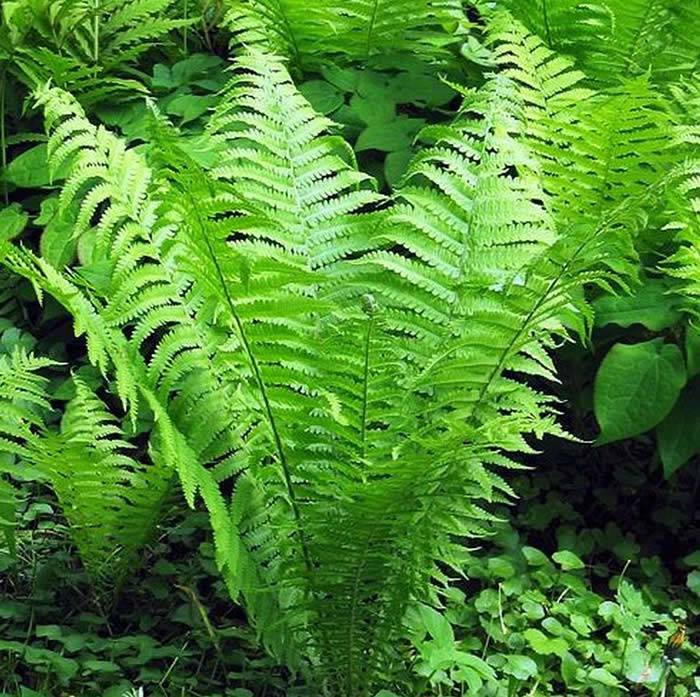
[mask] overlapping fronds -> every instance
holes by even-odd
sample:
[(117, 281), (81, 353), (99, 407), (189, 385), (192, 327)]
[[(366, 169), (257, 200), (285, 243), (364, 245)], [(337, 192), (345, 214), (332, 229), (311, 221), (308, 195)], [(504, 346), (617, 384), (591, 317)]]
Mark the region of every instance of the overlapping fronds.
[(17, 474), (17, 460), (24, 460), (34, 452), (44, 430), (44, 417), (50, 408), (46, 393), (48, 378), (41, 372), (55, 364), (51, 361), (33, 356), (18, 348), (9, 354), (0, 355), (0, 533), (10, 552), (14, 554), (16, 550), (15, 529), (16, 510), (18, 503), (18, 493), (15, 488), (2, 474)]
[(316, 63), (323, 57), (332, 57), (342, 61), (364, 61), (380, 56), (417, 55), (427, 61), (445, 61), (449, 56), (451, 47), (458, 43), (468, 26), (462, 4), (453, 0), (354, 0), (342, 3), (330, 3), (319, 0), (304, 2), (297, 0), (229, 0), (230, 9), (226, 18), (234, 33), (234, 42), (247, 48), (259, 48), (272, 55), (280, 55), (302, 66)]
[(520, 135), (521, 123), (511, 106), (516, 97), (511, 81), (497, 78), (480, 93), (466, 100), (461, 116), (452, 125), (429, 127), (422, 134), (436, 145), (421, 152), (409, 168), (406, 177), (408, 185), (401, 189), (399, 202), (380, 231), (382, 249), (367, 255), (362, 259), (380, 268), (374, 289), (383, 303), (410, 309), (418, 323), (400, 328), (414, 336), (422, 336), (421, 321), (445, 327), (462, 312), (460, 293), (465, 287), (508, 284), (534, 256), (554, 240), (551, 222), (542, 203), (536, 175), (538, 164), (516, 138)]
[(333, 559), (332, 570), (320, 575), (328, 621), (318, 618), (334, 665), (343, 656), (351, 668), (331, 673), (348, 695), (356, 694), (362, 682), (358, 671), (373, 671), (377, 677), (390, 673), (392, 638), (400, 629), (396, 621), (415, 597), (431, 598), (436, 589), (430, 582), (447, 583), (441, 564), (460, 572), (460, 540), (486, 533), (491, 518), (479, 502), (501, 500), (512, 493), (498, 470), (518, 467), (516, 455), (532, 452), (525, 435), (560, 434), (553, 400), (522, 379), (551, 380), (555, 372), (547, 350), (568, 334), (567, 325), (584, 332), (591, 313), (579, 295), (584, 284), (624, 283), (635, 270), (633, 248), (628, 242), (635, 229), (622, 230), (603, 224), (597, 231), (578, 229), (557, 235), (547, 208), (547, 195), (538, 187), (537, 162), (521, 142), (522, 116), (512, 82), (498, 77), (481, 94), (470, 95), (453, 126), (427, 129), (433, 143), (416, 158), (408, 173), (407, 184), (378, 239), (379, 248), (362, 259), (378, 313), (391, 332), (396, 353), (383, 349), (373, 370), (381, 389), (365, 457), (371, 486), (359, 486), (321, 538), (324, 551)]
[(631, 79), (604, 92), (595, 91), (585, 87), (585, 75), (574, 67), (570, 60), (555, 53), (508, 14), (495, 14), (491, 24), (491, 39), (497, 59), (504, 73), (514, 80), (525, 105), (526, 139), (539, 158), (552, 211), (560, 227), (589, 223), (595, 228), (603, 217), (617, 210), (620, 215), (643, 215), (643, 210), (650, 210), (650, 199), (677, 154), (669, 148), (669, 133), (672, 123), (657, 93), (645, 77)]
[(70, 527), (73, 539), (87, 568), (99, 586), (109, 587), (120, 583), (124, 574), (134, 567), (136, 555), (151, 538), (171, 488), (174, 473), (168, 462), (141, 462), (133, 455), (134, 447), (127, 442), (116, 419), (94, 393), (79, 378), (73, 378), (77, 394), (69, 403), (64, 414), (59, 433), (46, 432), (29, 459), (44, 475), (56, 493)]
[[(237, 474), (246, 467), (245, 453), (240, 452), (241, 437), (255, 425), (255, 414), (244, 411), (256, 397), (246, 391), (245, 375), (226, 336), (210, 322), (212, 309), (178, 261), (183, 249), (172, 239), (181, 220), (166, 200), (157, 197), (160, 181), (155, 179), (143, 159), (107, 131), (93, 127), (76, 101), (56, 88), (42, 91), (39, 98), (46, 110), (51, 164), (69, 162), (69, 172), (61, 194), (66, 206), (76, 196), (80, 202), (76, 233), (93, 236), (96, 252), (88, 263), (68, 273), (59, 271), (30, 251), (4, 244), (5, 265), (31, 281), (38, 290), (54, 296), (74, 317), (77, 335), (86, 334), (90, 359), (109, 377), (114, 371), (117, 391), (133, 420), (140, 400), (145, 400), (156, 421), (150, 441), (149, 457), (156, 466), (177, 470), (188, 504), (200, 494), (211, 515), (219, 567), (234, 598), (243, 590), (252, 613), (266, 621), (276, 600), (257, 579), (257, 571), (247, 560), (245, 550), (241, 550), (235, 521), (252, 506), (244, 503), (233, 518), (218, 483)], [(264, 639), (273, 651), (291, 663), (293, 649), (279, 625)]]
[(603, 0), (591, 3), (574, 0), (506, 0), (502, 4), (544, 40), (551, 49), (574, 55), (589, 78), (598, 83), (611, 84), (622, 82), (632, 77), (650, 73), (652, 82), (662, 86), (698, 69), (700, 55), (700, 40), (695, 32), (689, 29), (700, 23), (700, 5), (682, 0)]
[[(518, 467), (519, 454), (534, 452), (533, 438), (560, 433), (557, 404), (545, 388), (555, 377), (550, 349), (591, 327), (587, 288), (624, 289), (636, 274), (635, 237), (655, 203), (664, 166), (664, 115), (641, 77), (601, 94), (585, 87), (583, 75), (517, 24), (492, 16), (491, 41), (500, 72), (480, 90), (463, 90), (465, 101), (453, 123), (426, 127), (402, 187), (391, 201), (378, 195), (369, 177), (358, 172), (348, 148), (298, 93), (282, 60), (259, 51), (271, 45), (294, 60), (332, 53), (350, 59), (406, 48), (415, 25), (439, 55), (444, 43), (423, 29), (453, 22), (453, 5), (390, 5), (298, 6), (279, 1), (253, 17), (257, 3), (239, 3), (232, 11), (243, 43), (256, 45), (235, 63), (234, 76), (206, 130), (216, 159), (209, 171), (195, 164), (179, 146), (177, 132), (156, 114), (148, 160), (90, 121), (74, 100), (58, 89), (45, 89), (38, 95), (47, 117), (50, 161), (70, 168), (59, 205), (79, 205), (75, 235), (94, 238), (95, 253), (64, 272), (24, 248), (2, 243), (3, 264), (61, 302), (75, 318), (76, 333), (87, 337), (89, 355), (122, 399), (127, 419), (145, 401), (155, 418), (148, 451), (134, 458), (104, 406), (82, 385), (54, 442), (82, 464), (57, 473), (57, 489), (82, 481), (89, 506), (94, 470), (103, 462), (117, 493), (128, 477), (146, 491), (150, 473), (176, 471), (190, 506), (199, 494), (210, 513), (218, 562), (233, 597), (241, 597), (271, 652), (296, 668), (299, 656), (310, 680), (340, 697), (370, 695), (398, 668), (397, 645), (405, 612), (414, 601), (436, 602), (451, 570), (459, 572), (462, 540), (487, 534), (493, 519), (488, 507), (513, 495), (501, 471)], [(155, 503), (136, 498), (132, 504), (143, 511)]]
[(10, 12), (12, 47), (12, 69), (33, 88), (50, 79), (59, 86), (69, 87), (86, 104), (94, 104), (116, 95), (126, 99), (143, 92), (144, 88), (133, 67), (139, 56), (156, 45), (173, 30), (190, 25), (193, 20), (171, 16), (177, 0), (20, 0)]
[(238, 61), (234, 80), (209, 129), (221, 155), (221, 164), (208, 175), (187, 163), (170, 173), (174, 194), (168, 206), (180, 219), (176, 240), (183, 245), (182, 263), (202, 295), (215, 303), (216, 313), (231, 336), (227, 349), (247, 377), (248, 409), (257, 415), (242, 451), (248, 467), (245, 489), (234, 497), (233, 507), (255, 487), (263, 507), (244, 524), (244, 536), (270, 583), (282, 585), (299, 606), (288, 611), (302, 622), (322, 591), (318, 587), (319, 566), (326, 562), (317, 549), (316, 528), (334, 515), (335, 502), (345, 497), (344, 488), (362, 478), (362, 450), (368, 411), (366, 389), (366, 344), (371, 320), (358, 303), (353, 307), (339, 307), (326, 290), (337, 286), (338, 258), (366, 244), (374, 216), (361, 211), (381, 198), (366, 184), (367, 178), (345, 162), (343, 143), (327, 134), (327, 121), (317, 115), (297, 92), (280, 62), (252, 54)]

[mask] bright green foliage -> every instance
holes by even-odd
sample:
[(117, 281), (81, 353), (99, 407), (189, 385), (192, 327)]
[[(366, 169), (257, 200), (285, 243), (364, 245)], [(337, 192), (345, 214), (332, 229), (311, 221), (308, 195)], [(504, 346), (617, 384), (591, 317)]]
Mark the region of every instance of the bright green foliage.
[[(679, 231), (668, 266), (692, 308), (697, 290), (697, 166), (686, 158), (697, 141), (692, 87), (668, 84), (694, 49), (673, 27), (695, 10), (671, 3), (588, 5), (523, 3), (514, 8), (524, 25), (503, 10), (481, 6), (485, 44), (468, 50), (492, 71), (475, 87), (449, 86), (463, 100), (455, 115), (426, 124), (396, 192), (385, 197), (372, 177), (358, 169), (354, 151), (295, 85), (292, 74), (334, 62), (389, 65), (413, 50), (424, 66), (453, 65), (467, 22), (460, 3), (428, 1), (325, 3), (261, 0), (229, 2), (228, 22), (237, 54), (230, 82), (217, 98), (188, 92), (187, 65), (201, 82), (204, 58), (153, 71), (152, 85), (186, 90), (163, 105), (184, 124), (206, 123), (196, 142), (173, 127), (152, 100), (129, 144), (89, 118), (85, 109), (99, 96), (137, 88), (121, 74), (155, 39), (189, 22), (166, 17), (169, 0), (97, 5), (61, 2), (34, 31), (60, 38), (62, 69), (76, 71), (69, 80), (57, 80), (57, 54), (21, 48), (17, 66), (41, 82), (34, 95), (44, 114), (50, 175), (61, 190), (40, 212), (49, 221), (38, 244), (22, 232), (27, 217), (15, 208), (0, 237), (0, 264), (30, 282), (39, 300), (62, 305), (102, 382), (95, 390), (78, 376), (59, 426), (51, 423), (43, 373), (51, 364), (18, 351), (0, 361), (0, 384), (2, 449), (38, 468), (52, 485), (88, 571), (98, 580), (119, 579), (151, 535), (176, 474), (189, 507), (203, 503), (211, 520), (215, 561), (233, 600), (241, 602), (266, 649), (280, 662), (301, 673), (313, 690), (341, 697), (365, 697), (398, 679), (405, 671), (405, 620), (419, 614), (430, 640), (417, 648), (429, 676), (447, 662), (472, 690), (496, 675), (488, 663), (454, 646), (454, 631), (439, 609), (465, 565), (464, 541), (488, 535), (497, 521), (492, 509), (515, 494), (503, 472), (518, 469), (544, 436), (562, 436), (553, 352), (561, 343), (589, 339), (595, 323), (592, 296), (627, 292), (637, 284), (658, 229)], [(596, 405), (605, 443), (655, 427), (670, 414), (687, 378), (680, 349), (658, 338), (609, 352), (599, 376)], [(410, 153), (411, 142), (393, 142), (383, 125), (395, 121), (398, 98), (383, 115), (358, 86), (353, 107), (365, 125), (354, 149)], [(565, 657), (567, 642), (529, 626), (521, 636), (536, 655)], [(534, 677), (533, 660), (517, 654), (506, 659), (514, 680)], [(563, 574), (580, 571), (582, 561), (567, 549), (553, 555)], [(605, 663), (592, 669), (588, 678), (610, 688), (619, 684)], [(328, 79), (372, 82), (380, 77), (326, 69)], [(14, 298), (0, 286), (0, 309)], [(48, 75), (77, 94), (42, 82)], [(643, 412), (653, 392), (658, 410)], [(583, 681), (576, 668), (566, 685)], [(585, 17), (568, 32), (570, 17)]]
[(130, 452), (134, 448), (126, 442), (116, 421), (96, 395), (80, 379), (75, 379), (76, 397), (67, 404), (59, 433), (46, 434), (39, 448), (26, 459), (45, 475), (55, 492), (73, 532), (73, 539), (88, 570), (99, 585), (119, 585), (135, 561), (135, 555), (153, 535), (155, 524), (162, 513), (161, 507), (170, 491), (173, 473), (168, 463), (161, 460), (146, 464), (133, 459)]
[(51, 365), (51, 361), (31, 357), (22, 351), (18, 350), (11, 355), (0, 356), (0, 398), (2, 406), (0, 413), (0, 440), (3, 452), (18, 457), (27, 457), (38, 440), (38, 433), (43, 427), (43, 414), (49, 407), (45, 392), (46, 380), (39, 374), (40, 370)]
[(449, 48), (459, 41), (468, 26), (460, 3), (453, 0), (355, 0), (331, 3), (314, 0), (307, 2), (296, 0), (226, 0), (230, 8), (226, 19), (233, 32), (235, 44), (249, 48), (254, 47), (289, 59), (299, 67), (317, 63), (320, 59), (334, 58), (343, 61), (367, 61), (376, 57), (387, 56), (393, 61), (413, 53), (429, 61), (446, 59), (451, 56)]
[(506, 0), (505, 5), (534, 32), (539, 34), (549, 47), (559, 52), (572, 54), (579, 60), (588, 77), (595, 81), (611, 84), (650, 72), (654, 82), (665, 85), (697, 69), (700, 40), (690, 27), (697, 26), (700, 19), (700, 8), (697, 3), (680, 0), (610, 0), (600, 3), (583, 3), (576, 0)]
[[(18, 349), (12, 355), (0, 357), (0, 397), (2, 401), (2, 419), (0, 423), (2, 450), (31, 466), (52, 486), (73, 529), (73, 537), (84, 562), (97, 584), (117, 585), (134, 561), (134, 555), (151, 535), (160, 513), (160, 505), (168, 494), (173, 475), (170, 467), (164, 462), (148, 465), (137, 462), (127, 454), (131, 447), (125, 442), (115, 419), (86, 385), (75, 378), (76, 397), (67, 405), (59, 433), (46, 429), (44, 421), (50, 407), (46, 392), (47, 381), (39, 371), (53, 365), (49, 360), (32, 358)], [(16, 474), (21, 468), (4, 464), (2, 469)], [(5, 498), (10, 493), (3, 488)]]
[(596, 377), (595, 394), (595, 411), (602, 431), (599, 444), (636, 436), (658, 425), (671, 411), (686, 381), (686, 372), (683, 357), (679, 348), (672, 344), (664, 344), (662, 339), (655, 339), (648, 342), (629, 345), (617, 344), (607, 354)]
[(0, 21), (0, 61), (11, 59), (10, 68), (33, 88), (50, 78), (58, 85), (68, 87), (88, 103), (94, 103), (119, 95), (133, 95), (143, 90), (139, 81), (134, 79), (131, 67), (141, 55), (172, 30), (189, 25), (191, 20), (169, 16), (176, 4), (175, 0), (21, 0), (6, 3)]

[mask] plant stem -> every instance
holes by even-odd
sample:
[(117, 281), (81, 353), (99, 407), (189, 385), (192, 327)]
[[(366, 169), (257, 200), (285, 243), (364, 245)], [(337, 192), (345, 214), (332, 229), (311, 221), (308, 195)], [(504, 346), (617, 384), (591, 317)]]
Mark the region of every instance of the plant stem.
[[(188, 53), (188, 32), (189, 28), (186, 24), (183, 29), (183, 50), (185, 55), (189, 54)], [(184, 19), (187, 20), (189, 19), (189, 5), (188, 0), (184, 0)]]
[(7, 157), (6, 128), (5, 121), (6, 78), (6, 69), (4, 65), (0, 73), (0, 162), (2, 169), (2, 181), (3, 197), (5, 205), (9, 205), (9, 200), (6, 177)]
[(547, 39), (547, 43), (550, 48), (552, 48), (552, 41), (550, 28), (548, 15), (547, 0), (542, 0), (542, 8), (543, 20)]

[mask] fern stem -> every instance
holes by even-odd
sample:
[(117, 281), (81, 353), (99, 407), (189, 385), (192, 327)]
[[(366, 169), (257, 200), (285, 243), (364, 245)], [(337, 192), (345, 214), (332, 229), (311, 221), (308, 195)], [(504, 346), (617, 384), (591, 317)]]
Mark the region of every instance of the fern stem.
[(368, 407), (369, 379), (370, 350), (371, 346), (371, 341), (374, 323), (374, 315), (370, 315), (368, 322), (365, 342), (364, 353), (363, 382), (363, 394), (361, 416), (361, 448), (362, 458), (364, 458), (366, 450), (366, 431)]
[(95, 10), (93, 18), (93, 61), (96, 67), (99, 60), (99, 43), (100, 33), (99, 10), (99, 0), (95, 0)]
[(229, 291), (224, 275), (209, 238), (197, 204), (185, 186), (187, 194), (199, 223), (208, 253), (216, 270), (217, 276), (230, 312), (233, 318), (256, 382), (262, 398), (265, 412), (273, 437), (274, 442), (282, 470), (290, 505), (295, 522), (306, 570), (311, 575), (313, 568), (308, 543), (302, 522), (302, 518), (291, 475), (289, 464), (269, 398), (267, 388), (259, 364), (250, 344), (244, 327)]
[(552, 40), (550, 26), (549, 22), (548, 11), (547, 0), (542, 0), (542, 8), (543, 20), (547, 39), (547, 43), (550, 48), (552, 48)]
[(372, 12), (368, 26), (366, 48), (366, 55), (365, 60), (368, 60), (370, 58), (372, 38), (377, 17), (378, 13), (379, 0), (374, 0)]
[[(550, 296), (570, 266), (591, 240), (596, 239), (597, 233), (590, 238), (584, 239), (569, 258), (561, 267), (560, 271), (551, 281), (530, 310), (525, 320), (502, 352), (498, 362), (489, 375), (488, 379), (484, 382), (472, 409), (472, 417), (494, 381), (502, 371), (509, 356), (519, 340), (528, 329), (531, 321), (537, 312)], [(600, 232), (599, 228), (596, 232)]]

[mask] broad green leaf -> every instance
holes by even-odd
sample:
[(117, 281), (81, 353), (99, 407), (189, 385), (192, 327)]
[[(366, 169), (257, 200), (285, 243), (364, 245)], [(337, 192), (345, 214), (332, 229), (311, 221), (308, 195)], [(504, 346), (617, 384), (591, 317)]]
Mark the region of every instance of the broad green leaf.
[(657, 428), (657, 443), (666, 479), (668, 479), (694, 455), (700, 453), (700, 386), (697, 380), (686, 386), (671, 412)]
[(599, 667), (600, 668), (595, 668), (587, 674), (590, 679), (608, 686), (613, 687), (617, 686), (619, 683), (618, 679), (611, 673), (607, 670)]
[(685, 340), (685, 348), (687, 367), (688, 379), (700, 374), (700, 329), (690, 324), (686, 325)]
[(650, 668), (649, 663), (650, 658), (647, 652), (637, 649), (627, 652), (624, 662), (625, 677), (635, 683), (650, 683), (655, 682), (658, 678)]
[(169, 114), (179, 116), (181, 120), (181, 125), (185, 124), (198, 118), (208, 111), (216, 103), (217, 99), (214, 95), (201, 96), (190, 94), (182, 94), (175, 97), (167, 102), (166, 112)]
[(577, 674), (579, 669), (579, 665), (577, 660), (571, 652), (567, 651), (561, 656), (561, 674), (568, 688), (577, 682)]
[(498, 578), (507, 579), (513, 577), (516, 571), (512, 563), (507, 559), (503, 557), (493, 557), (489, 559), (487, 564), (490, 574)]
[(409, 148), (396, 151), (388, 154), (385, 160), (384, 169), (384, 174), (389, 185), (393, 188), (399, 185), (401, 179), (406, 170), (409, 163), (413, 155), (413, 151)]
[(439, 646), (447, 646), (452, 644), (454, 640), (454, 634), (451, 626), (449, 622), (443, 615), (433, 608), (422, 603), (419, 607), (420, 614), (424, 625), (427, 631)]
[(188, 85), (193, 82), (195, 78), (199, 76), (215, 74), (223, 69), (225, 63), (217, 55), (200, 53), (194, 54), (183, 60), (175, 64), (172, 68), (171, 73), (174, 83), (179, 86), (183, 86)]
[(641, 434), (655, 427), (670, 413), (686, 381), (686, 375), (683, 357), (677, 346), (664, 343), (663, 339), (655, 339), (650, 341), (631, 345), (617, 344), (608, 352), (596, 375), (594, 390), (594, 411), (601, 429), (597, 444), (601, 445)]
[(551, 634), (555, 636), (562, 636), (565, 632), (565, 627), (559, 620), (551, 616), (544, 619), (541, 624), (543, 628), (547, 630)]
[(567, 571), (585, 568), (584, 562), (572, 552), (565, 550), (556, 552), (552, 556), (553, 560), (564, 570)]
[(77, 241), (73, 236), (73, 230), (74, 218), (66, 209), (59, 206), (57, 198), (48, 198), (42, 202), (40, 215), (36, 220), (36, 224), (44, 224), (45, 228), (40, 240), (40, 255), (56, 268), (61, 269), (72, 262), (76, 253)]
[(487, 679), (495, 679), (495, 674), (493, 668), (481, 658), (477, 656), (460, 651), (455, 651), (453, 660), (458, 665), (464, 667), (468, 667), (476, 671), (480, 675)]
[(503, 672), (514, 677), (519, 680), (525, 680), (537, 674), (537, 663), (531, 658), (523, 655), (513, 654), (506, 657), (506, 664), (503, 668)]
[(696, 570), (688, 574), (687, 581), (687, 587), (694, 593), (700, 597), (700, 570)]
[(453, 88), (448, 85), (436, 76), (415, 72), (402, 72), (392, 79), (390, 83), (392, 97), (400, 104), (405, 104), (409, 103), (431, 107), (435, 107), (444, 105), (452, 100), (456, 94)]
[(548, 564), (549, 560), (545, 554), (536, 548), (528, 546), (524, 546), (521, 550), (528, 564), (532, 566), (543, 566)]
[(46, 186), (52, 183), (47, 162), (47, 146), (42, 143), (28, 149), (13, 159), (7, 166), (5, 170), (5, 177), (6, 181), (20, 188), (33, 188)]
[(387, 123), (392, 122), (396, 117), (396, 104), (390, 99), (377, 99), (373, 97), (365, 97), (355, 94), (351, 100), (350, 105), (360, 119), (367, 125)]
[(161, 88), (162, 89), (174, 89), (178, 86), (176, 81), (173, 79), (171, 71), (169, 67), (163, 64), (156, 64), (153, 68), (153, 76), (151, 80), (151, 87), (155, 89)]
[(22, 232), (27, 224), (28, 218), (27, 214), (18, 203), (13, 203), (6, 207), (0, 210), (0, 240), (10, 240), (14, 238)]
[(594, 304), (596, 325), (601, 327), (610, 324), (614, 324), (624, 327), (640, 324), (653, 331), (660, 331), (677, 323), (681, 317), (679, 309), (677, 296), (670, 294), (671, 284), (665, 279), (647, 279), (635, 294), (622, 296), (606, 295), (597, 300)]
[(387, 152), (407, 149), (411, 144), (414, 137), (425, 122), (421, 119), (403, 119), (399, 118), (391, 122), (371, 125), (362, 131), (356, 143), (356, 151), (362, 151), (372, 149)]
[(548, 637), (540, 630), (533, 628), (529, 628), (523, 632), (523, 635), (533, 650), (540, 655), (556, 655), (563, 656), (569, 647), (567, 641), (559, 637), (552, 638)]
[(309, 102), (314, 109), (321, 114), (330, 114), (344, 104), (344, 99), (342, 93), (335, 87), (328, 82), (321, 80), (311, 80), (300, 85), (299, 90)]
[(683, 558), (682, 562), (686, 565), (692, 567), (696, 567), (700, 568), (700, 549)]
[(327, 81), (339, 89), (344, 92), (353, 92), (356, 88), (359, 78), (359, 72), (351, 68), (342, 68), (333, 64), (328, 64), (321, 67), (321, 73)]

